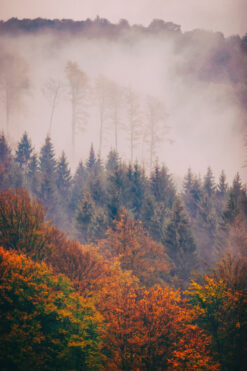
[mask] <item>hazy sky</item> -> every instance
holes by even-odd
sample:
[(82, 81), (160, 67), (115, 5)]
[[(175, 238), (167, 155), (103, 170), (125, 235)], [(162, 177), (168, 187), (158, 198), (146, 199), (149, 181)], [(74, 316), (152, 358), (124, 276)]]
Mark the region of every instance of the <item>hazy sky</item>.
[(136, 23), (149, 24), (153, 18), (161, 18), (181, 25), (183, 30), (190, 30), (196, 28), (201, 28), (216, 31), (221, 31), (226, 35), (237, 34), (244, 35), (247, 31), (247, 26), (246, 22), (247, 14), (247, 0), (0, 0), (0, 19), (6, 20), (12, 17), (25, 18), (34, 18), (38, 17), (53, 18), (68, 18), (77, 19), (94, 18), (98, 15), (109, 19), (115, 23), (122, 18), (128, 19), (130, 23)]

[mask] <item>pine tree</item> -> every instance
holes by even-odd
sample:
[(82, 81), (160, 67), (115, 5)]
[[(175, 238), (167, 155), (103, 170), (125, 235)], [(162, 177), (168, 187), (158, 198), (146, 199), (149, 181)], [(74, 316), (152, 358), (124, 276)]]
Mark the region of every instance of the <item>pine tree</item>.
[(164, 203), (167, 208), (172, 208), (172, 205), (175, 198), (175, 189), (170, 176), (167, 170), (163, 165), (161, 169), (160, 169), (158, 165), (156, 165), (154, 170), (151, 174), (151, 180), (150, 178), (151, 188), (152, 193), (154, 196), (156, 201)]
[(10, 186), (9, 183), (8, 176), (10, 171), (12, 159), (11, 150), (8, 144), (4, 135), (2, 134), (0, 137), (0, 189), (8, 188)]
[(16, 151), (16, 155), (15, 159), (18, 164), (19, 164), (20, 168), (24, 169), (26, 171), (28, 167), (29, 162), (31, 158), (31, 155), (33, 150), (32, 148), (30, 139), (28, 137), (27, 133), (25, 132), (22, 137), (19, 143), (18, 142), (18, 147)]
[(144, 172), (142, 171), (137, 163), (135, 163), (132, 172), (132, 167), (129, 167), (128, 172), (128, 181), (129, 185), (127, 191), (128, 196), (128, 200), (125, 200), (130, 202), (130, 206), (132, 209), (136, 217), (139, 218), (140, 213), (142, 206), (147, 185), (147, 181), (145, 177)]
[(60, 196), (63, 201), (68, 200), (70, 197), (71, 176), (71, 175), (68, 163), (64, 152), (62, 152), (62, 154), (58, 162), (57, 167), (57, 176), (56, 181), (58, 192)]
[(90, 173), (94, 168), (96, 164), (96, 158), (94, 149), (93, 144), (91, 144), (89, 156), (87, 163), (87, 168)]
[(106, 168), (108, 172), (115, 171), (115, 170), (119, 165), (119, 157), (118, 153), (114, 150), (111, 150), (108, 155), (107, 159)]
[(174, 264), (173, 274), (179, 278), (183, 282), (188, 282), (192, 271), (196, 269), (198, 266), (197, 248), (190, 228), (187, 215), (186, 215), (184, 207), (180, 199), (177, 199), (174, 203), (170, 221), (167, 224), (164, 238), (163, 239), (163, 243), (167, 250), (166, 250), (168, 255)]
[(56, 179), (57, 181), (56, 172), (56, 168), (57, 166), (53, 146), (49, 137), (47, 137), (44, 145), (41, 149), (40, 156), (40, 166), (41, 186), (40, 193), (41, 197), (44, 202), (45, 206), (49, 207), (47, 212), (48, 217), (55, 216), (55, 212), (57, 199), (57, 194)]
[(219, 183), (217, 184), (216, 195), (216, 207), (218, 215), (220, 215), (221, 217), (224, 208), (227, 196), (228, 188), (228, 186), (226, 182), (226, 176), (224, 172), (225, 171), (222, 171), (219, 178)]
[(208, 168), (205, 178), (204, 176), (203, 188), (204, 192), (210, 197), (214, 195), (215, 190), (215, 186), (213, 173), (210, 167), (208, 167)]
[(28, 189), (33, 195), (38, 196), (40, 193), (40, 176), (38, 162), (37, 156), (38, 155), (34, 154), (30, 157), (30, 160), (28, 164), (27, 175), (27, 187)]
[(79, 203), (83, 196), (83, 189), (88, 175), (86, 170), (84, 166), (83, 165), (82, 161), (80, 161), (75, 173), (75, 174), (72, 180), (72, 187), (71, 196), (70, 207), (74, 212), (77, 207), (78, 207)]
[(221, 174), (220, 175), (219, 182), (217, 186), (217, 196), (224, 198), (227, 192), (228, 187), (226, 181), (226, 176), (224, 171), (222, 170)]

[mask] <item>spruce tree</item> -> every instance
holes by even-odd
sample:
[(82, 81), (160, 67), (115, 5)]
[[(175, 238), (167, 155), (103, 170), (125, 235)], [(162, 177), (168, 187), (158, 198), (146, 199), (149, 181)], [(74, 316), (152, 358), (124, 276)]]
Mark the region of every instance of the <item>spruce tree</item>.
[(38, 161), (37, 156), (36, 154), (33, 154), (30, 159), (29, 163), (28, 164), (27, 175), (27, 179), (28, 189), (33, 195), (38, 196), (40, 193), (40, 177)]
[(55, 215), (57, 199), (57, 192), (56, 179), (57, 181), (56, 168), (57, 166), (53, 146), (50, 137), (47, 137), (44, 145), (41, 149), (40, 156), (40, 175), (41, 183), (40, 194), (41, 198), (46, 206), (48, 207), (48, 212), (47, 210), (48, 217), (54, 217)]
[(24, 169), (26, 171), (28, 167), (29, 161), (30, 163), (31, 155), (33, 150), (32, 148), (30, 139), (28, 137), (27, 133), (25, 132), (22, 137), (19, 143), (18, 142), (18, 147), (16, 151), (16, 155), (15, 159), (18, 164), (19, 164), (20, 168)]
[(62, 201), (65, 203), (67, 199), (68, 200), (70, 196), (71, 176), (71, 175), (68, 163), (64, 152), (62, 152), (62, 154), (57, 164), (57, 173), (56, 182), (59, 196), (60, 196)]
[(190, 228), (188, 218), (185, 211), (184, 207), (180, 199), (177, 199), (174, 203), (172, 211), (170, 220), (167, 224), (165, 234), (162, 242), (166, 248), (166, 252), (174, 264), (173, 274), (180, 280), (183, 282), (187, 282), (191, 276), (191, 272), (197, 268), (198, 266), (197, 248)]
[(173, 202), (175, 198), (175, 189), (172, 181), (170, 175), (169, 176), (167, 169), (163, 165), (161, 169), (160, 169), (158, 165), (156, 165), (154, 171), (152, 172), (150, 181), (151, 185), (151, 190), (157, 202), (163, 202), (167, 208), (172, 208)]
[(215, 190), (215, 186), (213, 173), (210, 167), (208, 167), (207, 172), (204, 178), (203, 187), (203, 191), (210, 197), (214, 195)]
[(87, 172), (82, 162), (83, 161), (80, 161), (75, 173), (75, 174), (72, 180), (72, 188), (71, 193), (70, 210), (75, 211), (79, 204), (79, 203), (83, 196), (83, 188), (84, 188), (87, 177)]
[(10, 186), (9, 181), (9, 175), (11, 167), (12, 161), (12, 159), (11, 150), (8, 144), (4, 135), (2, 134), (0, 137), (0, 189), (4, 189), (9, 187)]
[(106, 170), (110, 172), (115, 170), (119, 165), (119, 157), (118, 153), (114, 150), (111, 150), (108, 155), (106, 165)]
[(96, 158), (94, 149), (93, 144), (91, 144), (89, 156), (87, 163), (87, 168), (90, 173), (94, 168), (96, 164)]

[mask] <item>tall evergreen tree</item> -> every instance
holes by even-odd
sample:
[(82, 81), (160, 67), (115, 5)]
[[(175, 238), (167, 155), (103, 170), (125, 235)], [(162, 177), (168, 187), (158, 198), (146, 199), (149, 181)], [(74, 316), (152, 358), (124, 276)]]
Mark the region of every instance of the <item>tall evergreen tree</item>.
[(0, 189), (8, 188), (11, 185), (7, 184), (9, 183), (9, 179), (8, 178), (11, 166), (12, 159), (11, 150), (3, 133), (0, 137)]
[(174, 203), (173, 207), (170, 221), (168, 222), (163, 240), (163, 243), (167, 250), (167, 253), (174, 264), (173, 274), (179, 278), (183, 282), (188, 282), (192, 271), (196, 269), (198, 266), (197, 248), (189, 225), (188, 218), (185, 211), (184, 207), (180, 199), (177, 199)]
[(207, 172), (204, 178), (203, 187), (204, 192), (210, 197), (213, 196), (213, 195), (215, 191), (215, 186), (213, 173), (210, 167), (208, 167)]
[(113, 171), (118, 167), (119, 163), (119, 157), (118, 153), (115, 150), (111, 150), (108, 155), (106, 164), (106, 168), (109, 172)]
[(96, 158), (94, 148), (92, 143), (90, 149), (89, 157), (87, 161), (87, 168), (90, 173), (94, 168), (96, 164)]
[(50, 137), (46, 137), (45, 144), (41, 149), (40, 156), (40, 170), (41, 184), (40, 195), (45, 204), (48, 208), (48, 217), (55, 217), (55, 212), (57, 200), (57, 188), (56, 184), (57, 176), (56, 171), (57, 165), (56, 161), (53, 146)]
[(39, 167), (38, 162), (37, 155), (34, 153), (30, 158), (28, 165), (27, 173), (28, 187), (29, 190), (33, 195), (38, 196), (40, 195), (40, 178)]
[(28, 167), (29, 162), (31, 158), (31, 155), (33, 150), (32, 148), (30, 139), (28, 137), (27, 133), (25, 132), (22, 137), (19, 143), (18, 142), (18, 147), (16, 151), (16, 155), (15, 159), (16, 161), (22, 169), (26, 170)]
[(160, 169), (158, 165), (156, 165), (154, 170), (151, 174), (151, 180), (150, 178), (151, 187), (151, 191), (155, 198), (157, 202), (163, 202), (167, 208), (172, 208), (173, 202), (175, 198), (175, 188), (171, 179), (170, 174), (169, 176), (167, 169), (163, 165), (161, 169)]
[(77, 208), (79, 203), (83, 196), (83, 190), (87, 177), (87, 172), (84, 166), (83, 165), (82, 161), (80, 161), (75, 173), (75, 174), (72, 180), (72, 185), (71, 196), (70, 207), (74, 212), (76, 208)]
[(57, 174), (56, 181), (58, 192), (60, 196), (63, 201), (64, 202), (70, 198), (70, 197), (71, 175), (68, 163), (64, 152), (62, 152), (62, 154), (57, 164)]

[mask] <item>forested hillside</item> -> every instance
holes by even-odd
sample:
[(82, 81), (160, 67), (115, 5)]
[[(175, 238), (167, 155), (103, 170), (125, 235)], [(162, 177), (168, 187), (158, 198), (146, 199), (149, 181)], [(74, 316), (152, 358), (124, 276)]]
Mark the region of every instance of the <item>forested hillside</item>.
[(238, 173), (229, 185), (223, 170), (217, 177), (209, 167), (202, 179), (189, 169), (183, 181), (183, 188), (178, 191), (169, 170), (157, 162), (150, 174), (138, 163), (126, 163), (115, 150), (110, 151), (105, 162), (96, 154), (92, 145), (86, 160), (80, 162), (73, 174), (64, 152), (57, 159), (51, 138), (47, 137), (39, 152), (34, 148), (28, 133), (24, 133), (13, 149), (4, 135), (0, 137), (0, 274), (0, 338), (1, 348), (0, 361), (2, 370), (189, 370), (245, 370), (247, 363), (246, 313), (247, 245), (247, 191)]

